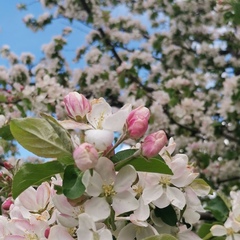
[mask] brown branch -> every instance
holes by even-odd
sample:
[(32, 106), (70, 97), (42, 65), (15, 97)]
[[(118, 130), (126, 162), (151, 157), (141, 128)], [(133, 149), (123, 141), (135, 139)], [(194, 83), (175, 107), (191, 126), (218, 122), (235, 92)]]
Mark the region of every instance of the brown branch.
[(240, 143), (240, 139), (236, 138), (235, 137), (224, 132), (222, 132), (222, 135), (228, 139), (237, 143)]
[[(109, 47), (115, 59), (117, 60), (119, 66), (120, 65), (121, 65), (123, 61), (122, 60), (118, 54), (114, 46), (111, 42), (111, 41), (107, 35), (104, 31), (101, 27), (97, 29), (99, 31), (100, 35), (102, 38), (104, 44), (108, 47)], [(153, 88), (143, 85), (138, 77), (137, 78), (133, 76), (130, 75), (129, 78), (131, 81), (136, 83), (144, 90), (149, 93), (151, 93), (155, 90)], [(91, 10), (87, 4), (85, 0), (80, 0), (82, 6), (86, 12), (90, 15), (92, 15), (92, 11)]]
[(202, 212), (204, 213), (200, 213), (200, 220), (211, 221), (216, 221), (216, 218), (209, 212)]
[(199, 135), (200, 134), (201, 134), (199, 130), (200, 129), (194, 128), (192, 128), (188, 126), (178, 123), (171, 115), (167, 108), (168, 107), (164, 107), (163, 109), (165, 114), (167, 115), (171, 122), (175, 124), (179, 127), (189, 131), (194, 136), (198, 136), (200, 139), (205, 140), (205, 138), (204, 137)]
[(228, 178), (230, 179), (217, 180), (218, 185), (219, 184), (227, 182), (232, 181), (240, 180), (240, 177), (238, 176), (234, 176), (236, 177)]

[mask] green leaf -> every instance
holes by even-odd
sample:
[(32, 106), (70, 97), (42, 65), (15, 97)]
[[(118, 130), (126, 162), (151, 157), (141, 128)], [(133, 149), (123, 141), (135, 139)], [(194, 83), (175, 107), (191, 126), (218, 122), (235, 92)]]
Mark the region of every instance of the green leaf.
[(44, 113), (39, 114), (50, 123), (49, 124), (53, 127), (53, 128), (59, 137), (61, 141), (61, 143), (66, 147), (64, 148), (70, 152), (74, 151), (73, 150), (73, 147), (70, 135), (68, 131), (61, 125), (59, 123), (56, 119), (51, 116)]
[(54, 185), (54, 190), (56, 190), (56, 193), (60, 195), (61, 194), (63, 194), (63, 191), (62, 186), (58, 185)]
[(116, 153), (116, 154), (111, 157), (112, 162), (115, 163), (116, 163), (127, 158), (131, 157), (137, 150), (138, 149), (129, 149), (121, 151), (120, 151)]
[(217, 220), (218, 221), (223, 222), (227, 219), (229, 212), (229, 210), (227, 206), (223, 200), (218, 196), (216, 198), (212, 199), (207, 203), (209, 204), (205, 207), (208, 211), (209, 209), (213, 215)]
[(160, 208), (162, 209), (156, 207), (154, 211), (154, 212), (156, 216), (157, 217), (161, 218), (163, 222), (171, 226), (176, 226), (178, 219), (177, 220), (177, 215), (173, 207), (171, 206), (173, 205), (170, 205), (164, 208)]
[(70, 166), (67, 166), (64, 173), (63, 182), (63, 192), (66, 197), (70, 199), (75, 199), (79, 197), (83, 194), (85, 190), (85, 186), (83, 185), (82, 180), (83, 172), (81, 172), (78, 168), (73, 165), (68, 165)]
[(0, 93), (0, 103), (4, 103), (8, 100), (7, 99), (5, 95), (1, 95)]
[(38, 164), (27, 163), (23, 165), (22, 165), (18, 172), (14, 175), (13, 180), (12, 191), (13, 197), (14, 199), (27, 188), (34, 185), (40, 185), (42, 182), (50, 180), (50, 178), (56, 174), (63, 172), (64, 170), (63, 166), (57, 161), (51, 161), (46, 163)]
[(13, 140), (14, 138), (10, 130), (10, 126), (8, 125), (6, 125), (1, 128), (0, 129), (0, 137), (1, 137), (6, 140)]
[(162, 235), (157, 235), (156, 237), (156, 235), (145, 238), (142, 240), (176, 240), (178, 239), (173, 236), (168, 234), (160, 234)]
[(65, 143), (64, 145), (58, 135), (54, 129), (45, 119), (29, 118), (21, 118), (19, 119), (15, 119), (11, 120), (10, 125), (10, 129), (15, 139), (25, 148), (31, 152), (41, 157), (52, 158), (56, 158), (66, 156), (71, 156), (72, 154), (66, 148)]
[(211, 224), (207, 223), (203, 223), (200, 227), (198, 231), (198, 234), (200, 238), (205, 240), (209, 239), (214, 240), (224, 240), (227, 238), (224, 236), (218, 237), (212, 236), (211, 231), (210, 232), (211, 227), (215, 225), (216, 224), (220, 224), (218, 223), (213, 223)]
[(74, 160), (72, 156), (68, 155), (64, 155), (57, 158), (57, 160), (63, 164), (67, 165), (71, 165), (74, 164)]
[(147, 160), (143, 157), (139, 157), (141, 156), (134, 158), (130, 159), (127, 161), (124, 160), (117, 163), (115, 167), (115, 170), (118, 171), (123, 167), (126, 165), (130, 164), (131, 165), (135, 168), (136, 171), (149, 172), (157, 173), (168, 174), (172, 175), (173, 174), (171, 170), (167, 165), (166, 163), (161, 160), (157, 158), (151, 158)]
[(199, 196), (204, 196), (210, 194), (208, 193), (212, 194), (213, 192), (211, 188), (208, 183), (204, 180), (199, 178), (195, 179), (194, 180), (190, 185), (197, 194)]
[(125, 77), (125, 72), (124, 71), (119, 74), (118, 82), (121, 88), (124, 88), (126, 84), (125, 80), (126, 76)]
[(210, 232), (211, 227), (215, 224), (203, 223), (200, 227), (198, 231), (198, 233), (199, 237), (203, 238), (209, 234)]

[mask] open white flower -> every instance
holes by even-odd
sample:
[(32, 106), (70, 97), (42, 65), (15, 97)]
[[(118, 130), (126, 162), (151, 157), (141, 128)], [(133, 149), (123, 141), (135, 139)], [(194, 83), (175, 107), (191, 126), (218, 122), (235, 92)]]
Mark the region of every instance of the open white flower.
[[(131, 191), (131, 185), (135, 180), (137, 175), (135, 170), (132, 166), (128, 165), (124, 167), (116, 174), (114, 168), (114, 164), (108, 159), (104, 157), (99, 158), (99, 159), (94, 171), (93, 170), (92, 176), (89, 170), (85, 171), (83, 178), (83, 184), (85, 185), (87, 194), (92, 197), (88, 202), (95, 201), (95, 205), (92, 204), (92, 211), (95, 212), (99, 211), (98, 202), (105, 201), (111, 205), (115, 212), (116, 216), (126, 212), (132, 211), (138, 208), (139, 205), (137, 200), (134, 196)], [(106, 214), (110, 215), (110, 206), (106, 213)]]
[(129, 104), (124, 105), (120, 110), (113, 114), (111, 106), (106, 102), (104, 98), (98, 98), (100, 99), (95, 99), (91, 102), (92, 106), (91, 111), (87, 115), (87, 119), (90, 124), (93, 128), (85, 132), (85, 138), (87, 142), (92, 144), (98, 149), (103, 151), (112, 144), (114, 137), (114, 131), (122, 131), (124, 125), (126, 121), (127, 117), (131, 110), (131, 105)]
[(126, 104), (118, 111), (112, 114), (112, 109), (110, 105), (102, 98), (92, 100), (91, 105), (91, 110), (86, 116), (89, 123), (81, 123), (71, 120), (66, 120), (58, 122), (65, 128), (68, 129), (79, 129), (85, 131), (85, 141), (95, 146), (96, 149), (103, 151), (107, 149), (112, 144), (114, 137), (114, 131), (122, 132), (122, 131), (127, 118), (131, 110), (131, 104)]
[[(95, 221), (105, 220), (109, 215), (109, 206), (107, 202), (104, 199), (100, 200), (95, 199), (89, 200), (85, 202), (81, 205), (76, 206), (72, 206), (64, 195), (59, 195), (55, 194), (53, 198), (54, 206), (56, 207), (59, 212), (57, 216), (58, 221), (64, 226), (69, 228), (76, 227), (78, 224), (78, 218), (80, 214), (85, 213), (87, 214)], [(98, 207), (98, 211), (94, 211), (92, 210)]]
[(103, 240), (112, 240), (112, 233), (107, 229), (103, 223), (94, 223), (94, 222), (88, 214), (84, 213), (79, 216), (79, 224), (78, 228), (77, 233), (78, 240), (90, 240), (94, 239)]
[(164, 208), (171, 204), (175, 206), (181, 210), (183, 209), (186, 203), (186, 200), (183, 192), (176, 187), (172, 185), (171, 178), (172, 180), (172, 176), (164, 174), (152, 174), (152, 185), (146, 187), (144, 188), (142, 197), (145, 204), (148, 204), (152, 202), (154, 205), (160, 208)]
[(158, 233), (156, 229), (149, 224), (147, 222), (147, 226), (136, 226), (135, 224), (131, 223), (130, 223), (121, 229), (117, 238), (119, 240), (136, 240), (134, 239), (140, 240), (154, 235), (158, 235)]
[(228, 218), (224, 224), (224, 226), (220, 225), (216, 225), (212, 226), (210, 230), (213, 236), (226, 236), (226, 240), (232, 240), (232, 239), (236, 240), (240, 240), (240, 222), (235, 218), (236, 216), (236, 214), (232, 212), (230, 212)]

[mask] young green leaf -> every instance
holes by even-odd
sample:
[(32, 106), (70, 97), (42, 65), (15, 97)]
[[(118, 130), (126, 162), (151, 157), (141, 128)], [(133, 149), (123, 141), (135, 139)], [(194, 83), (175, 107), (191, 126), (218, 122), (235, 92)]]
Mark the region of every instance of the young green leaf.
[(41, 157), (52, 158), (57, 158), (63, 156), (71, 156), (71, 153), (62, 141), (52, 126), (45, 119), (29, 118), (22, 118), (16, 119), (11, 120), (10, 125), (10, 129), (15, 139), (25, 148), (31, 152)]
[(64, 148), (70, 152), (74, 151), (73, 150), (73, 147), (70, 135), (68, 131), (60, 124), (59, 123), (56, 119), (51, 116), (44, 113), (39, 114), (50, 123), (49, 124), (53, 127), (53, 128), (59, 137), (61, 141), (61, 143), (66, 147)]
[(67, 166), (64, 172), (63, 181), (63, 192), (66, 197), (70, 199), (75, 199), (79, 197), (83, 194), (85, 190), (85, 186), (83, 185), (82, 180), (83, 172), (81, 172), (78, 168), (73, 165), (68, 165), (70, 166)]
[(12, 188), (12, 194), (14, 199), (21, 193), (26, 189), (31, 186), (38, 185), (40, 185), (42, 182), (50, 180), (52, 176), (53, 176), (64, 171), (62, 164), (57, 161), (51, 161), (49, 162), (38, 164), (27, 163), (23, 165), (22, 165), (18, 172), (14, 175), (13, 179)]

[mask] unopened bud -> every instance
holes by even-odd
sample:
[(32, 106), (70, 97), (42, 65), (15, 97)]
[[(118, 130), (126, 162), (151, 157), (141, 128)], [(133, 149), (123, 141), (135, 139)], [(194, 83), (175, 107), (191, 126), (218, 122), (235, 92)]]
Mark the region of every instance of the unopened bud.
[(46, 239), (47, 237), (48, 239), (50, 232), (50, 227), (48, 227), (45, 231), (44, 235)]
[(75, 149), (73, 153), (73, 157), (78, 168), (83, 171), (93, 168), (97, 163), (98, 157), (98, 153), (94, 146), (88, 143), (83, 143)]
[(143, 136), (147, 130), (148, 126), (148, 121), (150, 116), (150, 112), (148, 108), (141, 106), (131, 111), (127, 118), (126, 122), (127, 126), (127, 132), (130, 138), (137, 139)]
[(69, 116), (70, 117), (78, 121), (81, 121), (91, 109), (91, 105), (88, 99), (84, 96), (83, 95), (76, 92), (72, 92), (70, 93), (64, 97), (64, 101), (66, 110)]
[(168, 141), (166, 134), (163, 130), (160, 130), (160, 131), (153, 133), (145, 137), (141, 147), (142, 147), (142, 155), (148, 158), (150, 158), (156, 156), (166, 144)]
[(13, 169), (13, 165), (5, 161), (6, 162), (3, 162), (4, 167), (8, 170), (9, 170)]
[(7, 198), (2, 204), (2, 208), (3, 210), (7, 211), (11, 208), (10, 207), (13, 203), (12, 198)]

